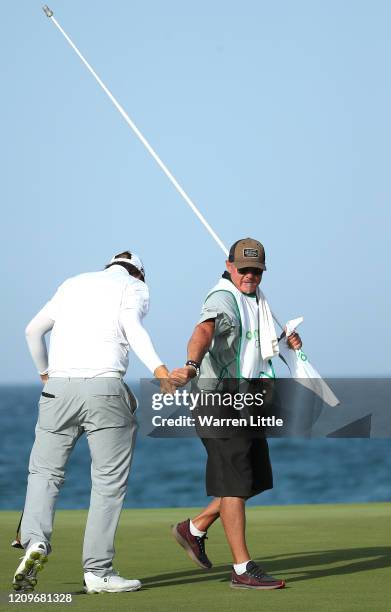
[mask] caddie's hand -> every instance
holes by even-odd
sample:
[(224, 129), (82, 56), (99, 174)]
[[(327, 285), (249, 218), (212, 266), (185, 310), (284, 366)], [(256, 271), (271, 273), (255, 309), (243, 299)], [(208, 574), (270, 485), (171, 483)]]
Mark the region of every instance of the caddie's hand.
[(41, 380), (43, 384), (47, 384), (45, 383), (48, 382), (49, 378), (48, 374), (42, 374), (44, 375), (40, 375)]
[(171, 371), (169, 375), (169, 379), (172, 383), (178, 387), (185, 386), (191, 379), (195, 377), (197, 373), (195, 369), (191, 366), (186, 366), (184, 367), (175, 369)]
[(298, 333), (294, 332), (287, 337), (287, 342), (289, 347), (294, 350), (299, 350), (302, 346), (302, 342), (300, 337)]

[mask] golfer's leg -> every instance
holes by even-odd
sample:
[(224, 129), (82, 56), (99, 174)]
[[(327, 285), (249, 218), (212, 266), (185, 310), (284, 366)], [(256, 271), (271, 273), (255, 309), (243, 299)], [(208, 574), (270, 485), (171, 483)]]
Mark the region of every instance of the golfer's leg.
[(220, 515), (224, 528), (226, 536), (232, 552), (234, 563), (241, 563), (251, 559), (246, 545), (245, 536), (245, 499), (237, 497), (222, 497), (220, 504)]
[(207, 531), (210, 526), (219, 518), (220, 514), (220, 502), (221, 498), (214, 498), (210, 504), (199, 514), (196, 517), (192, 519), (192, 523), (201, 531)]
[(56, 433), (42, 429), (37, 424), (35, 441), (30, 456), (28, 483), (23, 517), (21, 525), (21, 542), (25, 549), (30, 545), (36, 542), (46, 542), (50, 551), (50, 540), (52, 532), (56, 500), (60, 489), (64, 481), (65, 466), (68, 458), (79, 436), (77, 429), (72, 427), (68, 434)]
[(101, 577), (111, 573), (114, 554), (114, 539), (127, 487), (127, 482), (135, 441), (137, 426), (135, 422), (127, 426), (107, 428), (89, 432), (87, 436), (92, 459), (91, 472), (92, 487), (90, 505), (85, 533), (83, 552), (83, 562), (84, 572), (91, 572)]

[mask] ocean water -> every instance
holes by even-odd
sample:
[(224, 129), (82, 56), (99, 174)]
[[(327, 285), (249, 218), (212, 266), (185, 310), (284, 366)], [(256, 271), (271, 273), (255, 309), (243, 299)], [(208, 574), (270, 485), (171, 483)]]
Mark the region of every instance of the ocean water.
[[(391, 501), (391, 439), (290, 439), (269, 439), (274, 478), (274, 489), (252, 499), (247, 503), (254, 505)], [(195, 438), (163, 439), (138, 437), (125, 504), (126, 507), (162, 507), (201, 506), (208, 502), (204, 487), (205, 451), (200, 441)], [(22, 509), (24, 502), (29, 454), (33, 443), (40, 386), (0, 386), (0, 509)], [(89, 503), (90, 483), (90, 462), (87, 444), (84, 435), (79, 441), (69, 461), (65, 483), (59, 497), (58, 508), (87, 508)]]

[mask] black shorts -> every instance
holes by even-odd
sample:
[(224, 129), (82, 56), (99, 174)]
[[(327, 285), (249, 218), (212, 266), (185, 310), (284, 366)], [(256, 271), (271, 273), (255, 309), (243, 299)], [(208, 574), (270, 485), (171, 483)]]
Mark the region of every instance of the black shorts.
[(201, 438), (208, 455), (206, 470), (206, 487), (207, 495), (218, 497), (238, 497), (249, 498), (273, 487), (273, 479), (267, 439), (261, 438), (231, 437), (233, 438)]

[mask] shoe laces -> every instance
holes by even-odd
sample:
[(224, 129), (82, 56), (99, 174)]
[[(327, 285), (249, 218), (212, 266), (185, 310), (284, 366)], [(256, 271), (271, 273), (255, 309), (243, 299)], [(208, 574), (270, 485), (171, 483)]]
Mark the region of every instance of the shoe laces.
[(255, 562), (252, 562), (250, 566), (250, 563), (247, 565), (251, 567), (246, 568), (246, 573), (251, 576), (257, 578), (261, 578), (265, 576), (267, 576), (266, 575), (263, 569), (258, 566)]
[(196, 539), (201, 552), (204, 556), (206, 555), (205, 550), (205, 540), (209, 538), (205, 535), (201, 536), (196, 536)]

